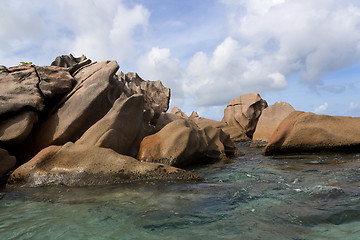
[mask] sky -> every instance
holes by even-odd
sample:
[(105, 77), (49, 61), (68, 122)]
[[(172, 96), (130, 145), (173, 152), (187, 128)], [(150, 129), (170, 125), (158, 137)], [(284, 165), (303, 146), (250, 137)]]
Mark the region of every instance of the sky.
[(123, 72), (136, 72), (145, 80), (161, 80), (164, 85), (171, 88), (171, 100), (170, 109), (176, 105), (188, 114), (196, 110), (200, 116), (218, 120), (222, 120), (224, 108), (234, 98), (246, 93), (258, 93), (271, 105), (278, 101), (288, 102), (297, 110), (322, 114), (360, 117), (360, 2), (356, 0), (178, 0), (11, 0), (0, 0), (0, 64), (9, 67), (18, 65), (20, 61), (31, 62), (37, 65), (50, 65), (56, 56), (72, 53), (75, 56), (85, 55), (94, 61), (116, 60)]

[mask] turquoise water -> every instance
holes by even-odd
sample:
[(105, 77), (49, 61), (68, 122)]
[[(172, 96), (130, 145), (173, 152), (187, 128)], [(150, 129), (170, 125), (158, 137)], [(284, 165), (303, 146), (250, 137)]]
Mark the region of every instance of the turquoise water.
[(244, 151), (247, 155), (236, 158), (234, 162), (225, 164), (221, 163), (198, 167), (192, 170), (205, 175), (206, 183), (139, 183), (97, 187), (79, 188), (58, 187), (23, 189), (17, 190), (3, 189), (0, 194), (0, 239), (178, 239), (360, 239), (360, 154), (302, 155), (273, 158), (260, 155), (260, 150), (249, 148), (245, 145), (239, 145), (240, 150)]

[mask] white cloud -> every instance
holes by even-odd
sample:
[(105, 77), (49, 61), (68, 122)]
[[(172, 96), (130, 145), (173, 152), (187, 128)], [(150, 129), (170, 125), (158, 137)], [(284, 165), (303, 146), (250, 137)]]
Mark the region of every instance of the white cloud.
[[(98, 0), (88, 1), (56, 0), (47, 5), (42, 1), (35, 0), (31, 1), (20, 0), (16, 1), (5, 0), (0, 11), (0, 22), (4, 23), (0, 29), (0, 42), (1, 46), (0, 57), (1, 64), (11, 63), (10, 59), (15, 59), (20, 55), (36, 63), (49, 64), (45, 62), (55, 58), (58, 55), (72, 53), (76, 55), (84, 54), (95, 60), (114, 59), (118, 60), (120, 64), (124, 61), (130, 61), (135, 59), (137, 54), (137, 41), (139, 36), (146, 31), (148, 24), (150, 13), (146, 8), (141, 5), (135, 5), (129, 8), (121, 1), (116, 0), (102, 1)], [(19, 13), (19, 9), (26, 9), (26, 11)]]
[(196, 53), (189, 62), (186, 78), (183, 83), (185, 91), (193, 96), (197, 104), (202, 105), (223, 104), (231, 98), (247, 92), (259, 92), (281, 90), (287, 88), (289, 76), (299, 75), (302, 82), (310, 86), (326, 90), (340, 92), (345, 87), (323, 87), (323, 77), (332, 72), (340, 70), (350, 66), (360, 60), (360, 5), (354, 1), (323, 0), (319, 1), (307, 0), (298, 1), (290, 0), (222, 0), (229, 5), (229, 36), (209, 55), (202, 52)]
[(318, 114), (320, 113), (324, 113), (328, 108), (329, 105), (326, 101), (325, 103), (317, 107), (314, 111), (314, 112)]
[(266, 66), (259, 60), (247, 58), (248, 49), (240, 46), (239, 42), (231, 37), (228, 37), (216, 48), (210, 58), (204, 52), (198, 52), (190, 59), (185, 78), (183, 81), (183, 87), (185, 91), (193, 96), (198, 105), (219, 105), (228, 102), (233, 98), (247, 92), (254, 92), (266, 90), (277, 90), (286, 88), (287, 83), (284, 75), (279, 72), (275, 72)]

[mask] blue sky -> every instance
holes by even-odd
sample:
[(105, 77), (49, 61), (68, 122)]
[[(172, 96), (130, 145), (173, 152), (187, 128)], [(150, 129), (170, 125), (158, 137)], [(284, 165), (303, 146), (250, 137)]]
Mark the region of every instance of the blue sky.
[(334, 115), (360, 116), (360, 2), (353, 0), (185, 0), (180, 1), (176, 0), (51, 0), (0, 0), (2, 7), (0, 11), (0, 64), (8, 67), (16, 65), (21, 61), (31, 61), (38, 65), (49, 65), (56, 56), (71, 53), (77, 56), (84, 54), (93, 60), (117, 60), (123, 72), (136, 71), (144, 79), (161, 81), (172, 90), (171, 107), (177, 106), (187, 113), (197, 110), (200, 116), (221, 120), (226, 104), (234, 98), (248, 92), (258, 92), (270, 104), (280, 101), (286, 101), (299, 110)]

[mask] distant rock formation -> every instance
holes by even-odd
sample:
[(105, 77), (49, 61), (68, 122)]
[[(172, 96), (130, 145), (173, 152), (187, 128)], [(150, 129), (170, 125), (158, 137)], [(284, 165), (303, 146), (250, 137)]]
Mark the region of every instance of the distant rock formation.
[(291, 113), (295, 110), (291, 105), (285, 102), (279, 101), (263, 110), (261, 115), (258, 121), (255, 132), (252, 139), (252, 146), (263, 147), (267, 144), (273, 133), (281, 122)]
[(222, 121), (226, 123), (229, 127), (227, 132), (230, 132), (231, 138), (237, 141), (241, 141), (246, 139), (245, 134), (250, 140), (253, 136), (259, 118), (263, 110), (268, 106), (266, 101), (262, 99), (260, 95), (256, 93), (249, 93), (233, 99), (227, 106), (227, 107), (224, 111), (224, 116)]
[(264, 150), (264, 154), (267, 155), (288, 154), (310, 152), (337, 151), (360, 152), (360, 118), (322, 115), (297, 111), (294, 111), (283, 120), (273, 134)]

